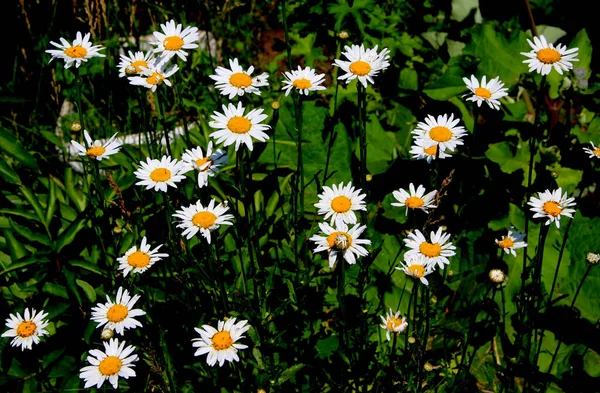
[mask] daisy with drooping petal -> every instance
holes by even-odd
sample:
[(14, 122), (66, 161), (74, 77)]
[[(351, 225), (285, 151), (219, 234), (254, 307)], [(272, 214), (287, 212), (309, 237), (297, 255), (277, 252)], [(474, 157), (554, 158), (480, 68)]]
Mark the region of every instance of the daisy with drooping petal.
[(533, 206), (529, 209), (535, 213), (533, 218), (543, 217), (548, 219), (545, 223), (546, 226), (554, 221), (558, 229), (560, 226), (560, 219), (562, 215), (573, 218), (572, 214), (575, 210), (568, 207), (577, 205), (574, 201), (575, 198), (567, 198), (567, 191), (562, 195), (562, 188), (559, 188), (553, 191), (547, 190), (542, 193), (538, 193), (538, 198), (531, 197), (528, 205)]
[(76, 32), (76, 38), (71, 45), (65, 38), (60, 37), (61, 44), (51, 41), (50, 44), (60, 49), (61, 50), (52, 49), (44, 51), (52, 55), (50, 62), (55, 58), (57, 58), (65, 60), (64, 68), (66, 69), (70, 68), (74, 63), (77, 69), (82, 63), (94, 57), (105, 57), (104, 54), (99, 53), (99, 51), (105, 49), (99, 45), (92, 46), (89, 41), (90, 33), (86, 33), (84, 37), (80, 32)]
[(298, 69), (291, 72), (284, 72), (285, 79), (283, 82), (284, 86), (281, 90), (285, 90), (285, 96), (288, 96), (292, 89), (297, 90), (301, 94), (308, 95), (310, 91), (326, 90), (326, 87), (320, 85), (324, 82), (325, 76), (324, 74), (316, 74), (316, 71), (307, 66), (303, 69), (298, 65)]
[(163, 32), (154, 31), (153, 34), (157, 41), (151, 41), (150, 44), (155, 45), (154, 53), (161, 53), (158, 63), (163, 64), (176, 55), (184, 61), (187, 61), (187, 54), (186, 49), (193, 49), (198, 48), (197, 42), (201, 39), (197, 27), (188, 26), (182, 30), (182, 24), (176, 24), (174, 20), (171, 20), (160, 26)]
[(156, 91), (157, 87), (163, 83), (170, 87), (172, 86), (172, 83), (167, 79), (180, 69), (177, 65), (172, 66), (169, 70), (165, 70), (166, 62), (161, 65), (155, 64), (149, 64), (149, 67), (140, 66), (141, 72), (141, 76), (132, 76), (128, 77), (131, 85), (142, 86), (147, 88), (154, 92)]
[(217, 329), (209, 325), (203, 325), (202, 329), (194, 328), (197, 333), (200, 334), (200, 338), (192, 339), (192, 346), (198, 348), (194, 354), (196, 356), (207, 354), (207, 364), (212, 367), (218, 362), (220, 367), (226, 362), (239, 361), (238, 350), (245, 349), (249, 346), (243, 344), (237, 343), (238, 339), (246, 337), (242, 335), (251, 328), (247, 320), (243, 320), (236, 323), (236, 318), (234, 317), (224, 321), (218, 321), (218, 325)]
[(245, 109), (240, 101), (237, 106), (231, 103), (227, 106), (223, 105), (223, 113), (216, 112), (210, 117), (214, 120), (209, 122), (209, 127), (219, 129), (208, 136), (216, 139), (216, 143), (222, 143), (225, 147), (235, 143), (235, 150), (237, 151), (241, 144), (245, 144), (251, 152), (253, 149), (252, 137), (262, 142), (266, 141), (270, 138), (264, 131), (270, 129), (270, 126), (266, 124), (261, 124), (267, 117), (262, 108), (252, 110), (244, 116)]
[(314, 235), (309, 240), (315, 242), (317, 246), (313, 252), (315, 253), (323, 251), (328, 251), (329, 268), (333, 268), (339, 256), (343, 257), (348, 264), (352, 265), (356, 263), (357, 257), (368, 255), (368, 251), (361, 245), (370, 245), (371, 241), (367, 239), (358, 239), (362, 233), (366, 228), (366, 225), (356, 224), (349, 230), (347, 225), (343, 222), (338, 222), (335, 228), (324, 222), (318, 224), (322, 232), (325, 236)]
[(461, 145), (464, 143), (461, 139), (466, 133), (465, 128), (457, 125), (461, 119), (455, 119), (453, 114), (449, 115), (445, 114), (437, 117), (437, 119), (430, 115), (427, 116), (424, 122), (418, 122), (416, 129), (412, 131), (412, 133), (424, 139), (425, 144), (429, 147), (436, 145), (443, 151), (447, 150), (454, 151), (457, 145)]
[[(500, 109), (500, 104), (499, 99), (508, 95), (508, 89), (503, 87), (504, 83), (501, 82), (498, 77), (492, 79), (487, 83), (485, 74), (480, 83), (474, 75), (471, 75), (471, 79), (463, 78), (467, 88), (471, 91), (472, 95), (465, 100), (469, 101), (473, 101), (480, 107), (483, 102), (486, 102), (490, 108), (498, 110)], [(468, 93), (462, 96), (465, 97), (470, 95)]]
[(429, 258), (422, 254), (418, 253), (409, 254), (407, 253), (405, 257), (401, 267), (395, 267), (395, 269), (403, 271), (407, 275), (420, 280), (424, 285), (428, 285), (428, 280), (424, 277), (430, 274), (434, 271), (434, 264), (430, 263)]
[(98, 140), (92, 140), (87, 130), (84, 130), (84, 136), (86, 141), (87, 147), (76, 141), (72, 140), (71, 142), (77, 151), (78, 156), (86, 156), (99, 161), (119, 152), (121, 144), (115, 140), (118, 133), (116, 133), (107, 141), (103, 144)]
[(140, 165), (134, 173), (140, 181), (134, 184), (145, 186), (147, 190), (153, 188), (157, 191), (167, 192), (167, 186), (177, 187), (176, 183), (180, 182), (181, 180), (185, 179), (184, 173), (191, 169), (183, 162), (166, 155), (159, 160), (147, 157), (146, 162), (140, 162)]
[(403, 240), (410, 249), (405, 255), (405, 259), (414, 254), (420, 254), (426, 257), (429, 264), (433, 265), (437, 264), (442, 269), (444, 268), (444, 264), (450, 264), (448, 257), (454, 256), (456, 247), (450, 242), (448, 242), (451, 235), (444, 233), (442, 227), (439, 227), (436, 232), (431, 231), (430, 236), (431, 240), (429, 243), (424, 235), (417, 229), (409, 234), (407, 238)]
[(383, 323), (379, 326), (386, 331), (386, 337), (389, 342), (391, 339), (391, 334), (399, 335), (401, 333), (408, 327), (408, 323), (406, 319), (401, 317), (400, 311), (393, 313), (391, 307), (385, 317), (381, 316), (380, 317)]
[(118, 334), (123, 335), (125, 329), (131, 329), (142, 326), (141, 322), (133, 318), (147, 314), (142, 309), (133, 309), (133, 307), (140, 297), (140, 295), (130, 296), (127, 290), (119, 286), (116, 297), (114, 302), (106, 295), (107, 303), (98, 303), (97, 306), (92, 308), (92, 315), (91, 320), (98, 322), (97, 328), (104, 326), (109, 329), (113, 330)]
[(452, 156), (448, 153), (447, 153), (441, 148), (438, 154), (438, 144), (430, 145), (429, 143), (425, 138), (421, 137), (414, 137), (414, 143), (411, 147), (410, 153), (413, 159), (426, 159), (428, 163), (436, 159), (436, 154), (438, 159), (444, 159)]
[(331, 218), (330, 225), (334, 225), (334, 221), (338, 227), (341, 223), (354, 224), (358, 221), (354, 211), (359, 210), (366, 210), (365, 202), (366, 194), (361, 194), (361, 189), (355, 189), (350, 181), (345, 187), (343, 182), (338, 185), (334, 184), (332, 188), (327, 186), (323, 186), (323, 192), (318, 195), (320, 201), (313, 205), (318, 208), (318, 214), (325, 214), (324, 220)]
[(220, 167), (226, 164), (228, 157), (223, 150), (219, 149), (213, 151), (213, 144), (211, 140), (207, 145), (206, 155), (204, 155), (201, 147), (186, 150), (182, 156), (181, 160), (189, 166), (189, 167), (198, 171), (198, 186), (201, 188), (207, 186), (209, 177), (213, 177), (218, 172)]
[(120, 54), (120, 63), (118, 64), (119, 72), (119, 77), (141, 75), (143, 71), (143, 68), (150, 68), (154, 66), (155, 59), (152, 52), (145, 53), (141, 51), (136, 51), (135, 54), (131, 51), (128, 51), (128, 55)]
[(103, 342), (104, 348), (104, 352), (98, 349), (94, 349), (90, 351), (86, 361), (91, 365), (81, 368), (79, 377), (85, 381), (84, 389), (94, 386), (99, 389), (107, 379), (114, 389), (118, 389), (118, 381), (120, 376), (125, 379), (136, 376), (133, 362), (138, 361), (138, 356), (133, 353), (136, 348), (131, 345), (125, 347), (125, 341), (119, 343), (118, 339), (114, 338), (109, 340), (109, 342)]
[(6, 326), (10, 329), (2, 334), (2, 337), (12, 337), (11, 346), (21, 346), (21, 350), (28, 349), (32, 350), (32, 345), (40, 343), (40, 337), (49, 333), (44, 328), (50, 323), (45, 319), (49, 313), (45, 313), (42, 309), (38, 314), (35, 309), (33, 309), (25, 308), (23, 317), (18, 312), (16, 315), (10, 314), (6, 321)]
[(259, 87), (268, 86), (268, 74), (265, 72), (255, 77), (251, 77), (255, 67), (250, 66), (246, 72), (239, 64), (237, 58), (232, 59), (234, 60), (229, 59), (230, 69), (219, 66), (215, 69), (216, 75), (210, 75), (211, 79), (215, 80), (215, 87), (219, 90), (221, 95), (227, 95), (230, 100), (236, 96), (242, 96), (246, 93), (252, 93), (257, 95), (261, 94)]
[(354, 79), (358, 78), (359, 82), (367, 89), (368, 83), (374, 84), (373, 77), (377, 75), (381, 70), (385, 70), (390, 64), (388, 61), (389, 57), (389, 50), (385, 47), (379, 54), (377, 51), (378, 45), (371, 49), (365, 49), (363, 44), (359, 45), (345, 46), (342, 55), (349, 61), (344, 61), (336, 58), (333, 65), (341, 68), (346, 73), (337, 79), (344, 80), (348, 83)]
[(593, 142), (590, 142), (591, 146), (591, 148), (584, 147), (583, 149), (584, 151), (585, 152), (589, 154), (589, 158), (600, 158), (600, 147), (596, 147)]
[(408, 214), (408, 209), (419, 209), (427, 213), (429, 208), (437, 208), (433, 203), (438, 190), (434, 190), (426, 194), (424, 185), (419, 185), (415, 191), (414, 183), (409, 183), (409, 192), (403, 189), (399, 189), (398, 191), (393, 191), (392, 195), (399, 203), (391, 203), (392, 206), (400, 206), (398, 207), (406, 206), (406, 214)]
[(162, 243), (150, 251), (151, 246), (147, 242), (145, 235), (141, 242), (139, 249), (135, 246), (131, 247), (123, 256), (118, 258), (117, 261), (119, 265), (118, 269), (123, 271), (123, 276), (125, 277), (130, 273), (143, 273), (148, 269), (156, 262), (169, 256), (169, 254), (163, 253), (159, 253), (158, 250), (162, 247)]
[(220, 203), (215, 206), (216, 201), (212, 198), (208, 206), (204, 207), (200, 200), (189, 206), (176, 211), (173, 217), (179, 218), (180, 222), (177, 228), (184, 228), (182, 236), (189, 240), (199, 232), (206, 239), (209, 244), (211, 243), (211, 231), (218, 229), (222, 225), (232, 225), (233, 215), (224, 213), (229, 209), (226, 204)]
[(567, 49), (565, 45), (559, 44), (555, 47), (552, 43), (548, 43), (545, 37), (542, 35), (539, 37), (534, 37), (533, 42), (527, 38), (529, 46), (533, 49), (529, 52), (520, 52), (523, 55), (529, 58), (522, 63), (527, 63), (529, 67), (529, 72), (535, 71), (542, 75), (548, 75), (553, 68), (560, 74), (573, 68), (572, 62), (580, 60), (576, 59), (578, 48)]
[(527, 236), (513, 227), (508, 230), (508, 235), (503, 236), (501, 240), (496, 240), (497, 245), (504, 250), (507, 254), (511, 254), (516, 257), (516, 249), (527, 247), (527, 243), (522, 240)]

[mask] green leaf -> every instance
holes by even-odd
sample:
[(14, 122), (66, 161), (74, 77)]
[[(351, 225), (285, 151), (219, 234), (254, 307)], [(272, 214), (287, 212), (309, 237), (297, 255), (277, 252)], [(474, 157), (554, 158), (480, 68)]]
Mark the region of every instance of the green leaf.
[(18, 184), (22, 183), (17, 173), (6, 160), (2, 157), (1, 159), (0, 157), (0, 173), (5, 180), (13, 184)]
[(75, 221), (69, 225), (69, 227), (61, 233), (57, 240), (55, 244), (56, 252), (60, 252), (62, 249), (64, 247), (72, 242), (79, 231), (84, 228), (86, 223), (87, 219), (83, 218), (80, 218)]
[(90, 284), (85, 281), (78, 279), (75, 280), (76, 283), (84, 292), (89, 301), (93, 303), (94, 302), (96, 301), (96, 293), (94, 289)]
[(316, 345), (317, 355), (320, 359), (323, 359), (329, 357), (337, 351), (339, 347), (339, 338), (336, 336), (332, 336), (327, 338), (319, 340)]
[(549, 43), (556, 44), (558, 40), (562, 37), (566, 35), (566, 31), (563, 30), (557, 27), (544, 25), (538, 25), (537, 30), (538, 36), (543, 35)]
[(45, 225), (45, 215), (42, 207), (39, 202), (39, 198), (28, 188), (23, 185), (19, 188), (23, 195), (27, 200), (33, 208), (39, 220), (39, 222)]
[(69, 300), (69, 297), (66, 289), (64, 286), (48, 282), (47, 282), (43, 285), (42, 289), (42, 293), (43, 292), (59, 297)]
[[(370, 174), (374, 175), (383, 173), (387, 171), (393, 158), (393, 154), (396, 142), (394, 133), (385, 131), (378, 119), (377, 115), (370, 115), (366, 128), (367, 154), (367, 167)], [(359, 157), (358, 149), (356, 155)], [(357, 149), (360, 147), (357, 144)]]
[(600, 355), (593, 350), (588, 348), (585, 353), (583, 360), (583, 367), (585, 372), (592, 377), (596, 378), (600, 377)]
[(86, 270), (102, 276), (106, 276), (106, 272), (101, 269), (95, 264), (84, 261), (78, 260), (69, 260), (67, 263), (72, 266), (79, 267)]
[(287, 381), (291, 378), (293, 378), (298, 371), (305, 367), (305, 364), (301, 363), (295, 365), (290, 367), (282, 372), (280, 376), (276, 381), (275, 385), (278, 386)]
[(73, 178), (73, 172), (72, 168), (68, 167), (65, 170), (65, 179), (64, 183), (66, 192), (70, 200), (74, 203), (80, 213), (85, 210), (87, 203), (87, 199), (83, 193), (75, 188), (75, 182)]
[(563, 192), (567, 192), (571, 194), (575, 191), (582, 179), (583, 175), (583, 171), (559, 166), (557, 162), (552, 165), (545, 168), (556, 173), (554, 174), (558, 175), (555, 178), (557, 185), (563, 189)]
[(446, 71), (439, 79), (432, 83), (425, 86), (423, 92), (431, 98), (437, 100), (443, 101), (460, 94), (464, 93), (467, 89), (467, 88), (462, 78), (465, 77), (464, 70), (458, 66), (451, 66)]
[[(528, 143), (521, 142), (515, 146), (508, 142), (501, 142), (489, 145), (489, 149), (485, 152), (485, 156), (495, 163), (499, 164), (501, 171), (510, 174), (521, 169), (523, 172), (523, 185), (527, 185), (527, 178), (529, 171), (529, 164), (530, 156)], [(533, 167), (532, 182), (534, 182), (536, 175), (535, 170)], [(534, 161), (539, 161), (539, 152), (537, 152)]]
[(0, 272), (0, 276), (13, 271), (20, 269), (29, 267), (37, 264), (41, 264), (49, 262), (49, 259), (45, 257), (42, 257), (35, 255), (24, 260), (10, 264), (8, 268)]
[(52, 247), (52, 242), (47, 235), (34, 232), (27, 228), (18, 224), (13, 220), (11, 218), (10, 223), (11, 228), (25, 239), (34, 241), (44, 245), (48, 247)]
[(39, 173), (40, 171), (36, 160), (35, 159), (12, 134), (10, 131), (4, 128), (0, 128), (0, 149), (5, 153), (27, 167)]
[(10, 255), (12, 261), (16, 261), (24, 257), (24, 256), (28, 254), (23, 244), (14, 237), (12, 231), (8, 230), (4, 230), (4, 234), (9, 251)]
[(592, 47), (591, 42), (589, 38), (585, 29), (581, 29), (574, 38), (569, 45), (569, 48), (579, 48), (577, 55), (578, 62), (573, 63), (575, 68), (582, 68), (587, 71), (586, 78), (590, 77), (592, 70), (591, 72)]
[(451, 20), (455, 20), (461, 23), (472, 11), (474, 8), (476, 11), (476, 15), (479, 15), (479, 20), (476, 16), (476, 23), (477, 20), (481, 21), (481, 14), (479, 8), (479, 0), (452, 0)]
[(418, 89), (418, 74), (414, 69), (410, 68), (403, 68), (400, 73), (400, 80), (399, 87), (402, 89), (417, 91)]

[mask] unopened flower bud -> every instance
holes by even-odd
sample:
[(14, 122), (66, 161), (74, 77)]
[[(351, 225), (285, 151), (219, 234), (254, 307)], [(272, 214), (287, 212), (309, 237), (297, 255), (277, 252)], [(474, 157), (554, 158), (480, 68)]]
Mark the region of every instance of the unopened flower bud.
[(433, 365), (431, 363), (427, 362), (426, 362), (423, 367), (424, 367), (424, 370), (429, 372), (433, 370)]
[(500, 269), (491, 269), (489, 272), (489, 279), (494, 283), (495, 283), (499, 284), (504, 282), (505, 278), (505, 273)]
[(77, 132), (81, 131), (82, 127), (80, 123), (76, 121), (72, 123), (71, 128), (70, 128), (72, 132)]
[(271, 103), (271, 105), (272, 109), (276, 110), (280, 108), (280, 103), (277, 101), (275, 101)]
[(128, 65), (125, 69), (125, 73), (130, 76), (137, 75), (138, 73), (137, 69), (136, 67), (132, 65)]
[(349, 36), (348, 32), (344, 31), (341, 31), (338, 35), (339, 38), (343, 40), (349, 38)]
[(587, 254), (586, 257), (587, 262), (593, 265), (598, 264), (598, 263), (600, 260), (600, 256), (599, 254), (590, 252), (590, 253)]
[(408, 338), (408, 343), (413, 344), (417, 341), (416, 340), (415, 338), (411, 336), (411, 337)]
[(114, 333), (114, 331), (113, 330), (108, 328), (104, 328), (101, 333), (101, 339), (106, 340), (108, 340), (113, 337)]

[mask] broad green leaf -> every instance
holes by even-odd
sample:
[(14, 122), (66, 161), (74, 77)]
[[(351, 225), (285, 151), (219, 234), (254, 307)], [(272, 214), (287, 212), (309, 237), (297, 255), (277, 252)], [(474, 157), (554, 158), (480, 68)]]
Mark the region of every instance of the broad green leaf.
[(600, 355), (592, 349), (588, 348), (585, 352), (583, 359), (583, 367), (585, 372), (592, 377), (596, 378), (600, 377)]
[(56, 284), (50, 282), (46, 282), (43, 286), (41, 291), (58, 297), (60, 297), (69, 300), (69, 297), (66, 289), (64, 286)]
[(0, 128), (0, 149), (5, 153), (27, 167), (39, 173), (39, 168), (36, 160), (30, 152), (14, 137), (10, 131), (4, 128)]
[(37, 256), (32, 256), (18, 262), (14, 262), (9, 265), (8, 268), (0, 272), (0, 276), (10, 272), (25, 268), (28, 268), (34, 265), (46, 263), (49, 261), (47, 257)]
[(85, 281), (78, 279), (75, 280), (76, 283), (84, 292), (89, 301), (93, 303), (96, 301), (96, 293), (94, 289), (90, 284)]
[(476, 13), (476, 17), (475, 19), (476, 23), (481, 23), (481, 14), (479, 8), (479, 0), (452, 0), (451, 19), (456, 21), (461, 22), (475, 9)]
[(321, 360), (328, 357), (335, 353), (339, 347), (339, 338), (336, 336), (331, 336), (324, 339), (319, 340), (316, 345), (317, 355)]
[(579, 48), (577, 54), (577, 58), (579, 61), (573, 63), (574, 68), (583, 68), (586, 72), (585, 79), (589, 78), (591, 73), (590, 64), (591, 66), (592, 52), (592, 47), (591, 42), (585, 29), (581, 29), (577, 34), (571, 42), (568, 47), (569, 49), (574, 48)]
[[(485, 156), (495, 163), (499, 164), (501, 171), (510, 174), (521, 169), (523, 172), (523, 185), (526, 185), (528, 180), (530, 155), (529, 150), (529, 143), (521, 141), (520, 143), (515, 146), (508, 142), (501, 142), (489, 145), (489, 149), (485, 152)], [(539, 161), (539, 152), (536, 152), (536, 156), (534, 158), (534, 162)], [(533, 167), (532, 182), (535, 181), (536, 173)]]
[(583, 171), (560, 166), (557, 162), (551, 166), (547, 166), (546, 170), (547, 169), (553, 172), (557, 175), (555, 178), (557, 185), (563, 189), (563, 192), (573, 193), (579, 185), (582, 179)]
[(430, 43), (435, 50), (439, 50), (439, 48), (443, 45), (448, 34), (449, 33), (433, 31), (429, 31), (421, 34), (424, 39)]
[(80, 218), (70, 224), (68, 228), (61, 233), (60, 233), (58, 238), (55, 244), (56, 252), (60, 252), (61, 249), (72, 242), (79, 231), (83, 229), (86, 225), (87, 219), (83, 218)]
[(18, 174), (4, 158), (0, 158), (0, 175), (7, 181), (13, 184), (19, 184), (22, 182), (21, 181)]
[[(376, 115), (370, 115), (367, 123), (366, 130), (367, 156), (367, 169), (370, 174), (375, 175), (383, 173), (387, 171), (393, 158), (393, 153), (396, 142), (394, 133), (385, 131)], [(359, 147), (357, 143), (357, 148), (355, 152), (356, 156), (360, 158)]]
[(412, 68), (403, 68), (400, 73), (400, 79), (399, 88), (408, 90), (417, 91), (419, 86), (418, 85), (418, 75), (416, 71)]
[(467, 88), (462, 78), (465, 77), (464, 70), (458, 66), (453, 66), (448, 68), (444, 74), (439, 79), (432, 83), (425, 86), (423, 92), (431, 98), (437, 100), (443, 101), (460, 94), (465, 93)]
[(7, 229), (3, 231), (9, 251), (11, 259), (13, 262), (18, 260), (24, 257), (24, 256), (28, 254), (23, 244), (15, 238), (13, 232)]
[(549, 43), (558, 44), (558, 40), (562, 37), (566, 35), (566, 31), (563, 30), (558, 27), (543, 25), (538, 25), (537, 30), (538, 36), (543, 35)]
[(72, 266), (79, 267), (99, 275), (106, 276), (106, 272), (101, 269), (95, 264), (90, 263), (85, 261), (77, 260), (69, 260), (68, 263)]

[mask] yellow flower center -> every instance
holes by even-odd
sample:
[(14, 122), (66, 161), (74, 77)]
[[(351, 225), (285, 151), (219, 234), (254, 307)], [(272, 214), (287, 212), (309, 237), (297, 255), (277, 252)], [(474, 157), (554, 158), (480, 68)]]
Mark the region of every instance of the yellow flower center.
[(344, 196), (337, 196), (332, 200), (331, 205), (332, 209), (337, 213), (344, 213), (350, 210), (352, 203), (350, 199), (348, 197)]
[(600, 147), (592, 151), (593, 154), (600, 157)]
[(515, 245), (514, 244), (513, 240), (509, 237), (503, 237), (503, 239), (502, 240), (497, 242), (498, 246), (501, 248), (511, 248)]
[(227, 124), (228, 129), (232, 132), (238, 134), (244, 134), (248, 132), (251, 128), (252, 124), (249, 120), (242, 116), (235, 116), (230, 119)]
[(541, 62), (545, 64), (553, 64), (559, 61), (560, 61), (561, 57), (560, 53), (554, 49), (549, 48), (545, 48), (540, 50), (537, 52), (537, 59)]
[(216, 350), (224, 350), (230, 348), (233, 344), (233, 340), (231, 337), (230, 333), (227, 331), (221, 331), (217, 333), (211, 338), (213, 348)]
[(368, 74), (371, 70), (371, 67), (369, 63), (360, 60), (353, 62), (349, 67), (350, 71), (354, 74), (359, 76), (363, 76)]
[(143, 268), (147, 266), (150, 262), (150, 255), (142, 251), (136, 251), (129, 255), (127, 259), (127, 263), (131, 266), (135, 268)]
[(312, 83), (307, 79), (305, 78), (302, 78), (294, 80), (293, 85), (295, 87), (298, 89), (302, 90), (303, 89), (308, 89), (312, 87)]
[(440, 126), (435, 126), (437, 127), (433, 127), (430, 131), (430, 136), (434, 141), (439, 142), (445, 142), (451, 139), (452, 135), (453, 135), (451, 131), (446, 127)]
[(151, 172), (150, 177), (153, 181), (158, 182), (164, 182), (170, 179), (171, 177), (171, 173), (169, 169), (165, 168), (157, 168)]
[(31, 321), (25, 321), (21, 323), (20, 323), (16, 330), (16, 333), (19, 337), (26, 338), (31, 336), (34, 335), (35, 331), (37, 327), (35, 323)]
[(84, 58), (87, 54), (87, 50), (81, 46), (73, 46), (64, 50), (65, 54), (70, 57), (73, 58)]
[(151, 84), (152, 85), (159, 85), (163, 83), (164, 77), (163, 75), (157, 72), (154, 72), (152, 75), (147, 78), (146, 79), (147, 83)]
[(557, 202), (553, 201), (547, 201), (549, 202), (545, 202), (542, 208), (546, 213), (555, 217), (559, 216), (562, 210), (562, 208)]
[(425, 154), (432, 156), (435, 156), (437, 152), (437, 145), (434, 145), (432, 146), (423, 150)]
[(98, 369), (101, 374), (105, 376), (111, 376), (117, 374), (120, 370), (122, 366), (122, 361), (116, 356), (108, 356), (99, 363)]
[[(425, 270), (424, 266), (417, 264), (413, 264), (407, 268), (408, 274), (413, 277), (421, 279), (424, 275)], [(422, 250), (421, 248), (421, 252), (423, 252)]]
[(106, 150), (105, 149), (103, 146), (96, 146), (89, 148), (86, 153), (86, 155), (92, 158), (95, 158), (104, 154)]
[(206, 229), (210, 228), (214, 225), (217, 218), (215, 214), (205, 211), (204, 211), (196, 213), (192, 218), (192, 221), (193, 225)]
[(235, 73), (230, 76), (230, 77), (229, 81), (232, 86), (239, 88), (246, 88), (252, 85), (252, 78), (248, 75), (244, 73)]
[(184, 44), (184, 43), (183, 39), (178, 36), (170, 36), (166, 38), (165, 39), (163, 43), (166, 50), (175, 51), (179, 50)]
[(403, 320), (402, 318), (390, 317), (388, 320), (387, 325), (388, 329), (392, 331), (396, 328), (402, 325)]
[(125, 306), (120, 304), (116, 304), (109, 308), (107, 312), (107, 318), (110, 322), (117, 323), (122, 321), (127, 317), (128, 313), (128, 308)]
[(147, 69), (148, 65), (147, 62), (143, 60), (137, 60), (131, 63), (131, 66), (135, 67), (135, 68), (137, 72), (141, 72), (142, 71), (141, 67), (146, 67)]
[(327, 236), (327, 241), (330, 248), (336, 248), (341, 250), (348, 249), (352, 242), (351, 236), (344, 232), (334, 232)]
[[(195, 161), (199, 168), (200, 167), (201, 167), (208, 162), (209, 162), (213, 161), (208, 157), (204, 157), (206, 158), (198, 159)], [(203, 171), (207, 171), (210, 167), (210, 165), (207, 166), (207, 167), (203, 169)]]
[(405, 202), (405, 205), (410, 208), (418, 208), (423, 206), (424, 204), (423, 198), (412, 196), (408, 198), (407, 198)]
[(490, 99), (492, 96), (491, 92), (488, 89), (479, 87), (475, 89), (475, 95), (486, 99)]
[(434, 244), (426, 242), (424, 242), (420, 245), (419, 249), (422, 254), (430, 258), (437, 257), (441, 254), (441, 247), (439, 244), (435, 243)]

